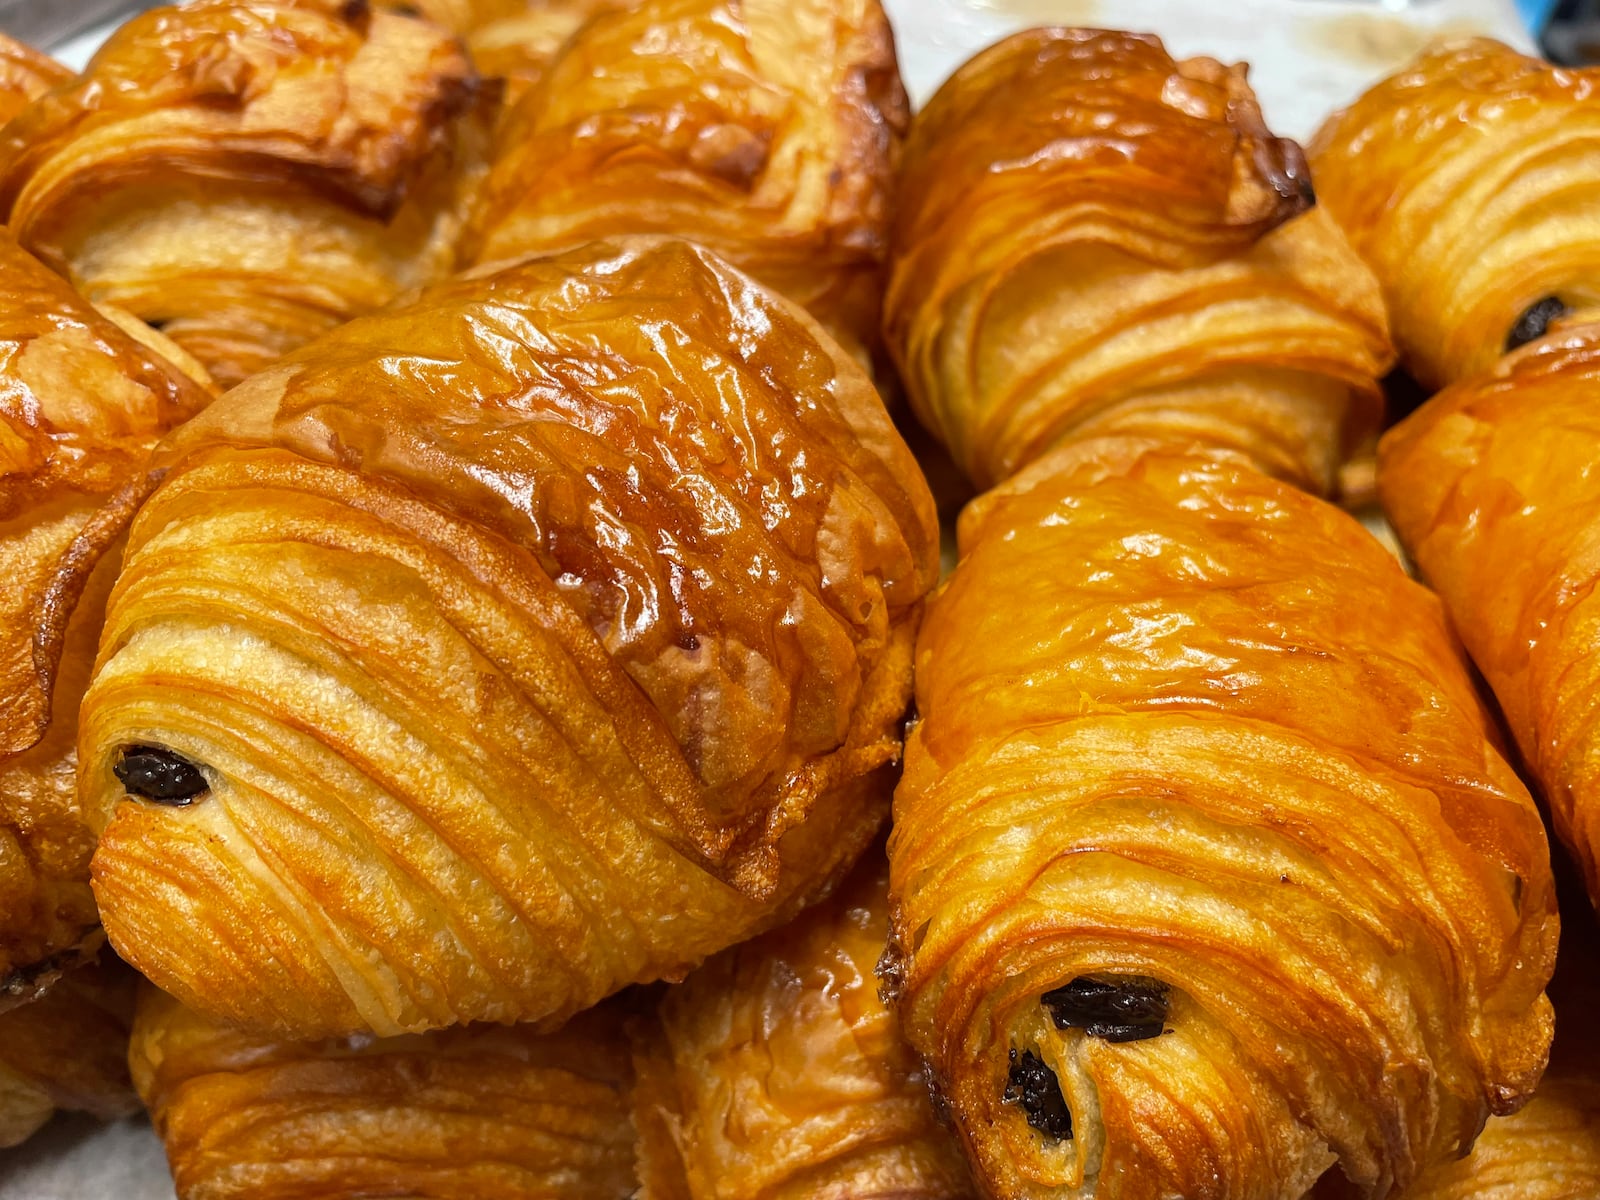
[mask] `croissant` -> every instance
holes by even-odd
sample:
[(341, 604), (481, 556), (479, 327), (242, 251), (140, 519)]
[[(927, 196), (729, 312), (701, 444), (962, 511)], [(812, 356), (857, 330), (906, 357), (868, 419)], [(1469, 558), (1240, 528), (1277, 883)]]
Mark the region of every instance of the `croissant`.
[(208, 383), (190, 378), (161, 352), (181, 360), (181, 352), (122, 313), (97, 311), (0, 230), (0, 579), (0, 845), (0, 1010), (28, 999), (97, 947), (97, 922), (88, 879), (92, 837), (74, 789), (76, 714), (93, 662), (105, 600), (116, 572), (118, 542), (143, 491), (143, 469), (156, 439), (209, 402)]
[(558, 1034), (536, 1034), (525, 1026), (476, 1026), (387, 1039), (346, 1039), (309, 1043), (273, 1041), (208, 1020), (148, 986), (141, 990), (129, 1057), (135, 1082), (166, 1148), (179, 1200), (288, 1200), (330, 1197), (399, 1196), (445, 1200), (622, 1200), (634, 1191), (634, 1142), (628, 1104), (631, 1069), (622, 1023), (627, 1010), (613, 1004), (582, 1014)]
[(1582, 325), (1533, 344), (1504, 360), (1492, 372), (1446, 389), (1385, 436), (1380, 446), (1379, 488), (1384, 507), (1407, 550), (1441, 597), (1461, 638), (1496, 695), (1529, 769), (1543, 788), (1557, 833), (1575, 852), (1595, 901), (1600, 904), (1600, 708), (1595, 693), (1600, 677), (1600, 602), (1593, 594), (1600, 572), (1594, 548), (1600, 528), (1600, 485), (1591, 469), (1600, 440), (1600, 418), (1592, 411), (1594, 392), (1600, 385), (1600, 325)]
[(112, 35), (82, 76), (40, 97), (0, 132), (0, 208), (21, 244), (78, 284), (92, 300), (113, 302), (160, 329), (200, 360), (219, 382), (231, 385), (319, 333), (452, 269), (473, 142), (470, 116), (474, 77), (464, 51), (445, 32), (422, 20), (333, 0), (196, 0), (137, 16)]
[(19, 41), (0, 33), (0, 128), (42, 93), (72, 77), (71, 71), (62, 64)]
[(43, 1126), (57, 1108), (88, 1113), (106, 1120), (133, 1114), (139, 1107), (129, 1077), (127, 1055), (137, 977), (115, 961), (80, 967), (68, 973), (38, 999), (0, 1013), (0, 1150), (18, 1145)]
[(1511, 1112), (1532, 1090), (1546, 1059), (1556, 922), (1547, 848), (1535, 804), (1501, 756), (1436, 602), (1350, 516), (1230, 456), (1130, 438), (1066, 445), (969, 507), (960, 524), (961, 562), (927, 614), (917, 648), (916, 711), (889, 844), (893, 913), (886, 973), (909, 1041), (927, 1060), (988, 1196), (1148, 1200), (1173, 1196), (1263, 1200), (1299, 1197), (1336, 1161), (1364, 1196), (1384, 1197), (1430, 1163), (1469, 1148), (1486, 1112)]
[(172, 438), (159, 462), (166, 478), (137, 518), (80, 722), (80, 792), (101, 833), (93, 867), (96, 894), (112, 944), (154, 982), (201, 1012), (301, 1038), (363, 1030), (388, 1035), (474, 1020), (555, 1023), (628, 983), (674, 977), (819, 897), (858, 855), (885, 817), (922, 597), (937, 576), (937, 531), (931, 496), (864, 372), (799, 309), (688, 243), (645, 239), (606, 243), (437, 286), (411, 304), (353, 322), (242, 385)]
[(1538, 337), (1560, 315), (1600, 306), (1600, 223), (1595, 220), (1595, 137), (1600, 128), (1600, 69), (1559, 69), (1481, 37), (1437, 46), (1330, 119), (1317, 136), (1310, 151), (1320, 196), (1378, 275), (1387, 297), (1397, 343), (1411, 373), (1431, 390), (1484, 371), (1504, 352)]
[(637, 1030), (635, 1125), (639, 1131), (641, 1200), (968, 1200), (977, 1194), (953, 1140), (935, 1121), (920, 1064), (901, 1039), (896, 1020), (879, 997), (874, 971), (888, 932), (887, 867), (881, 849), (869, 855), (831, 898), (782, 929), (723, 952), (666, 994), (657, 1021)]
[(835, 335), (861, 346), (875, 343), (896, 156), (908, 111), (887, 19), (877, 0), (642, 0), (623, 11), (600, 14), (583, 27), (507, 117), (465, 252), (474, 262), (556, 250), (619, 234), (658, 233), (693, 239), (807, 308)]
[(1377, 382), (1392, 358), (1378, 285), (1314, 200), (1300, 148), (1267, 132), (1241, 67), (1226, 68), (1208, 58), (1175, 62), (1153, 36), (1078, 29), (1035, 29), (1002, 41), (961, 67), (917, 116), (907, 143), (885, 316), (885, 336), (918, 415), (981, 488), (995, 483), (1065, 439), (1115, 433), (1200, 439), (1239, 448), (1276, 474), (1324, 492), (1332, 489), (1341, 454), (1376, 429), (1382, 408)]

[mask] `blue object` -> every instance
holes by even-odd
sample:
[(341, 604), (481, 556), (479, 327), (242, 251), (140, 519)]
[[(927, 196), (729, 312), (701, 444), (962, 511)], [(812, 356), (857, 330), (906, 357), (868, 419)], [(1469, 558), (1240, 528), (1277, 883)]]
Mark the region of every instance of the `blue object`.
[(1549, 21), (1558, 5), (1559, 0), (1517, 0), (1517, 8), (1521, 17), (1531, 33), (1537, 36)]

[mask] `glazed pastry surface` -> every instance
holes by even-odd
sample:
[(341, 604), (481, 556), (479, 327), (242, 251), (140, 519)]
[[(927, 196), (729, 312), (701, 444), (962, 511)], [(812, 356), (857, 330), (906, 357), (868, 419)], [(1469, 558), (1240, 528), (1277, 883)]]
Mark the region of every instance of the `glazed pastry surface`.
[(1375, 430), (1382, 410), (1376, 381), (1392, 360), (1377, 282), (1316, 203), (1300, 147), (1267, 131), (1241, 68), (1202, 59), (1174, 61), (1155, 37), (1095, 30), (1037, 29), (1008, 38), (962, 66), (913, 121), (901, 181), (884, 330), (918, 414), (981, 488), (998, 482), (1064, 439), (1114, 433), (1203, 441), (1246, 452), (1265, 469), (1320, 492), (1331, 490), (1342, 454)]
[(0, 128), (39, 95), (71, 77), (72, 71), (48, 56), (17, 40), (0, 33)]
[(381, 9), (330, 0), (198, 0), (183, 7), (154, 9), (133, 18), (113, 34), (82, 74), (37, 99), (0, 132), (0, 208), (20, 242), (97, 301), (110, 301), (159, 327), (229, 386), (311, 337), (452, 269), (460, 225), (461, 188), (471, 171), (473, 71), (460, 45), (432, 23)]
[(1445, 390), (1385, 436), (1380, 448), (1379, 490), (1388, 516), (1424, 577), (1442, 598), (1463, 641), (1491, 687), (1549, 806), (1556, 830), (1578, 858), (1593, 898), (1600, 898), (1600, 603), (1593, 592), (1600, 577), (1600, 482), (1594, 469), (1600, 433), (1594, 398), (1600, 383), (1600, 325), (1588, 324), (1551, 334), (1502, 361), (1493, 371)]
[(879, 997), (874, 970), (885, 944), (888, 923), (887, 866), (880, 847), (869, 854), (833, 896), (783, 928), (721, 953), (665, 995), (658, 1020), (636, 1033), (638, 1085), (636, 1108), (643, 1200), (968, 1200), (977, 1194), (951, 1134), (936, 1121), (920, 1062), (901, 1038), (897, 1020)]
[(210, 401), (208, 386), (194, 381), (160, 351), (182, 354), (125, 314), (98, 311), (0, 230), (0, 703), (0, 1011), (29, 997), (93, 947), (98, 936), (88, 874), (93, 838), (77, 800), (74, 775), (77, 707), (88, 681), (107, 593), (116, 574), (117, 544), (146, 488), (142, 473), (157, 438)]
[(165, 1145), (180, 1200), (316, 1200), (328, 1197), (402, 1196), (418, 1200), (626, 1200), (634, 1190), (634, 1138), (627, 1105), (632, 1069), (616, 1003), (582, 1014), (558, 1033), (540, 1035), (525, 1026), (473, 1026), (387, 1039), (355, 1038), (294, 1044), (252, 1035), (202, 1017), (152, 988), (141, 990), (130, 1055), (135, 1082)]
[[(687, 243), (646, 239), (603, 244), (442, 284), (406, 306), (353, 322), (237, 389), (168, 444), (164, 481), (137, 519), (81, 722), (81, 797), (103, 832), (94, 865), (96, 893), (113, 943), (154, 982), (201, 1011), (299, 1037), (367, 1030), (387, 1035), (472, 1020), (557, 1022), (628, 983), (681, 976), (708, 955), (786, 917), (841, 875), (881, 823), (910, 687), (910, 652), (922, 599), (938, 572), (932, 497), (865, 373), (800, 310)], [(171, 780), (128, 785), (130, 766)]]
[(478, 261), (563, 249), (617, 234), (662, 233), (699, 242), (811, 311), (833, 334), (856, 344), (875, 341), (897, 152), (908, 111), (887, 20), (877, 0), (648, 0), (594, 18), (575, 36), (506, 120), (468, 251)]
[(112, 960), (73, 969), (32, 1002), (0, 1012), (0, 1150), (18, 1145), (39, 1129), (57, 1109), (88, 1113), (105, 1120), (134, 1114), (139, 1103), (130, 1083), (127, 1058), (130, 1025), (133, 1017), (136, 976), (122, 964)]
[(1410, 373), (1431, 390), (1487, 370), (1506, 351), (1536, 338), (1565, 313), (1600, 308), (1600, 87), (1600, 69), (1559, 69), (1488, 39), (1468, 39), (1433, 48), (1326, 122), (1310, 151), (1320, 198), (1380, 277), (1398, 342)]
[(971, 506), (961, 521), (961, 565), (932, 604), (918, 644), (916, 712), (890, 840), (893, 952), (887, 966), (908, 1038), (927, 1059), (989, 1195), (1011, 1198), (1298, 1198), (1336, 1161), (1366, 1196), (1380, 1197), (1470, 1145), (1485, 1114), (1513, 1111), (1532, 1091), (1545, 1061), (1552, 1018), (1542, 991), (1554, 959), (1556, 924), (1547, 848), (1536, 807), (1501, 755), (1436, 602), (1348, 515), (1240, 462), (1130, 439), (1101, 439), (1062, 449)]

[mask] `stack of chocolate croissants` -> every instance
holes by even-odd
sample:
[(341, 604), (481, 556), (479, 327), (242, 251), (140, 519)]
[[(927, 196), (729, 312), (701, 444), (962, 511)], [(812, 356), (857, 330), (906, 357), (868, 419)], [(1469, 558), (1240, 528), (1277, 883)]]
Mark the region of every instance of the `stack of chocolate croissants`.
[[(0, 51), (0, 1145), (22, 1142), (59, 1107), (112, 1116), (149, 1108), (183, 1199), (406, 1196), (461, 1200), (1257, 1200), (1600, 1196), (1600, 1042), (1584, 1026), (1600, 993), (1592, 915), (1575, 888), (1557, 983), (1557, 875), (1536, 794), (1600, 900), (1600, 75), (1559, 71), (1482, 40), (1435, 50), (1331, 120), (1307, 154), (1266, 127), (1241, 67), (1171, 59), (1156, 37), (1076, 28), (1027, 31), (975, 56), (911, 119), (879, 0), (195, 0), (134, 18), (76, 76), (20, 44)], [(1383, 378), (1398, 362), (1437, 396), (1381, 437), (1377, 491), (1427, 590), (1338, 502), (1341, 471), (1384, 426)], [(941, 584), (939, 508), (883, 397), (897, 394), (981, 493), (958, 518), (958, 562)]]

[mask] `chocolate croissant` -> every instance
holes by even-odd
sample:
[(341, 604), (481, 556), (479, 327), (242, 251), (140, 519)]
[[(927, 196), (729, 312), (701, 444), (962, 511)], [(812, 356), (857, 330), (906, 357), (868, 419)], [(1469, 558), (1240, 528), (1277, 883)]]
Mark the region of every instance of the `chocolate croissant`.
[(400, 1196), (428, 1200), (626, 1200), (634, 1191), (634, 1137), (628, 1109), (631, 1068), (622, 1022), (627, 1012), (614, 1003), (581, 1015), (557, 1034), (538, 1035), (527, 1027), (477, 1026), (388, 1039), (359, 1038), (307, 1043), (273, 1041), (206, 1019), (150, 987), (141, 991), (130, 1054), (134, 1080), (166, 1148), (179, 1200), (288, 1200), (330, 1197)]
[(1600, 599), (1594, 594), (1600, 579), (1600, 483), (1592, 467), (1600, 447), (1600, 419), (1593, 402), (1600, 380), (1600, 324), (1553, 334), (1511, 356), (1489, 373), (1445, 390), (1385, 436), (1380, 448), (1379, 490), (1388, 517), (1423, 575), (1441, 596), (1455, 627), (1491, 687), (1550, 808), (1556, 830), (1578, 858), (1592, 897), (1600, 904)]
[(36, 1000), (0, 1013), (0, 1149), (16, 1146), (37, 1131), (57, 1109), (91, 1114), (106, 1120), (133, 1114), (140, 1107), (129, 1078), (128, 1049), (137, 976), (115, 960), (85, 966), (69, 972)]
[(466, 253), (479, 261), (557, 250), (620, 234), (657, 233), (687, 238), (708, 247), (806, 308), (836, 335), (857, 344), (875, 343), (897, 150), (908, 112), (889, 23), (877, 0), (645, 0), (586, 23), (506, 119)]
[(885, 817), (922, 597), (937, 576), (937, 529), (929, 491), (864, 372), (800, 310), (688, 243), (645, 239), (602, 244), (440, 285), (410, 304), (353, 322), (240, 386), (167, 443), (163, 482), (136, 519), (82, 717), (80, 791), (101, 832), (94, 886), (112, 943), (154, 982), (201, 1012), (302, 1037), (366, 1030), (386, 1035), (475, 1020), (556, 1023), (628, 983), (674, 977), (817, 898), (856, 857)]
[(0, 33), (0, 128), (7, 123), (33, 100), (51, 88), (71, 78), (72, 72), (62, 64), (21, 42)]
[(917, 648), (916, 712), (890, 838), (893, 916), (886, 970), (910, 1042), (927, 1060), (988, 1196), (1148, 1200), (1172, 1196), (1265, 1200), (1301, 1195), (1336, 1161), (1363, 1196), (1384, 1197), (1435, 1161), (1466, 1151), (1486, 1114), (1510, 1112), (1530, 1094), (1544, 1064), (1552, 1020), (1542, 989), (1552, 970), (1556, 925), (1548, 852), (1536, 806), (1501, 755), (1435, 600), (1342, 511), (1228, 457), (1128, 438), (1068, 445), (969, 507), (960, 524), (962, 560), (927, 615)]
[(1319, 195), (1382, 280), (1396, 339), (1410, 372), (1431, 390), (1487, 370), (1501, 354), (1538, 337), (1565, 312), (1600, 308), (1600, 226), (1593, 217), (1597, 202), (1593, 142), (1600, 129), (1600, 69), (1557, 68), (1481, 37), (1434, 47), (1326, 122), (1311, 150)]
[(187, 376), (174, 362), (182, 353), (125, 314), (95, 309), (0, 230), (0, 577), (0, 873), (0, 1011), (27, 999), (95, 947), (97, 921), (88, 879), (93, 837), (77, 799), (75, 781), (76, 710), (87, 685), (104, 608), (120, 557), (115, 548), (147, 486), (143, 477), (150, 450), (164, 432), (201, 409), (211, 399), (207, 384)]
[(196, 0), (136, 16), (112, 35), (83, 75), (40, 97), (0, 132), (0, 208), (21, 244), (73, 280), (92, 300), (113, 302), (160, 329), (200, 360), (220, 383), (232, 384), (312, 337), (452, 268), (472, 145), (467, 115), (475, 78), (461, 46), (431, 23), (367, 5), (324, 0)]
[(935, 1119), (920, 1063), (903, 1041), (895, 1018), (879, 997), (874, 969), (884, 947), (888, 921), (887, 866), (880, 850), (870, 854), (833, 896), (789, 925), (717, 956), (666, 995), (656, 1022), (642, 1023), (638, 1032), (636, 1112), (643, 1200), (965, 1200), (977, 1194), (952, 1137)]
[(915, 119), (906, 149), (884, 331), (917, 413), (980, 487), (991, 485), (1066, 439), (1118, 432), (1232, 445), (1275, 473), (1321, 492), (1331, 490), (1342, 454), (1374, 431), (1382, 409), (1377, 381), (1392, 360), (1378, 285), (1315, 201), (1300, 148), (1266, 130), (1243, 70), (1205, 59), (1175, 62), (1152, 36), (1057, 27), (1023, 32), (983, 52), (958, 70)]

